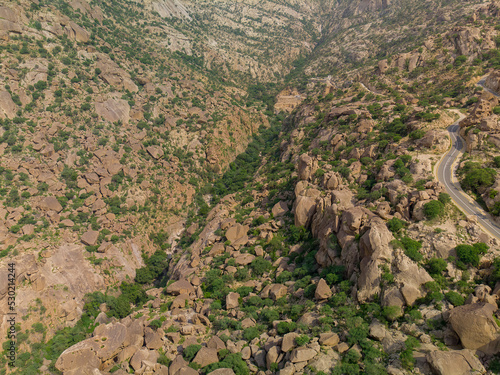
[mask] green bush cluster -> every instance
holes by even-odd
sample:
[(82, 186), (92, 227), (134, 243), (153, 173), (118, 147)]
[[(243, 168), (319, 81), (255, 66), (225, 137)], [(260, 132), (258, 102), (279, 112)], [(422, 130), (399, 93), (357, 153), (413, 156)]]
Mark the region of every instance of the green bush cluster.
[(168, 265), (167, 258), (167, 254), (162, 250), (157, 250), (154, 254), (149, 257), (145, 256), (143, 257), (146, 265), (136, 270), (135, 281), (141, 284), (151, 283), (157, 279), (164, 272)]
[(405, 253), (408, 257), (414, 261), (420, 261), (423, 259), (423, 255), (420, 252), (421, 246), (422, 248), (422, 243), (418, 241), (412, 239), (408, 237), (401, 238), (401, 242), (405, 249)]
[(441, 201), (437, 200), (432, 200), (429, 202), (424, 204), (423, 209), (424, 215), (425, 215), (427, 219), (431, 220), (443, 215), (444, 205)]
[(459, 245), (455, 248), (457, 253), (458, 260), (465, 265), (471, 265), (475, 267), (478, 267), (482, 255), (486, 254), (486, 253), (489, 248), (485, 243), (477, 243), (473, 245), (469, 245), (463, 244)]
[(197, 344), (193, 344), (188, 346), (183, 350), (183, 356), (186, 361), (191, 362), (202, 347), (201, 345)]

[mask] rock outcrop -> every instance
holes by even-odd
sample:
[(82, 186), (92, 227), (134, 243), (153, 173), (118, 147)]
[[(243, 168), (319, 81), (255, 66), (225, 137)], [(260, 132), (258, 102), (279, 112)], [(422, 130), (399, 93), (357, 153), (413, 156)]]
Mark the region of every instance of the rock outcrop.
[(98, 115), (103, 117), (104, 120), (114, 123), (119, 121), (123, 123), (128, 123), (130, 116), (130, 107), (127, 101), (120, 99), (115, 99), (111, 98), (104, 101), (95, 103), (95, 108)]
[(464, 348), (474, 350), (479, 350), (487, 354), (497, 354), (500, 350), (500, 330), (493, 316), (496, 307), (487, 303), (474, 303), (469, 305), (459, 306), (450, 311), (449, 321), (452, 328), (458, 335)]

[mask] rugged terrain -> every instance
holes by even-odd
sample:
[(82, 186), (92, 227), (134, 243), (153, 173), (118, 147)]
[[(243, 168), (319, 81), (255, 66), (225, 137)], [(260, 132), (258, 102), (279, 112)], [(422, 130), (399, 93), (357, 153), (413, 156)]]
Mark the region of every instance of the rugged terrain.
[[(499, 99), (493, 94), (500, 91), (500, 6), (498, 2), (459, 1), (292, 1), (28, 1), (0, 1), (0, 297), (1, 331), (8, 331), (7, 263), (16, 263), (17, 349), (15, 367), (8, 364), (9, 341), (4, 336), (0, 373), (42, 374), (251, 374), (461, 374), (500, 373), (499, 342), (500, 241), (457, 208), (434, 175), (436, 164), (449, 147), (446, 128), (462, 113), (461, 134), (468, 146), (457, 173), (463, 188), (494, 217), (500, 216)], [(482, 78), (487, 91), (476, 85)]]

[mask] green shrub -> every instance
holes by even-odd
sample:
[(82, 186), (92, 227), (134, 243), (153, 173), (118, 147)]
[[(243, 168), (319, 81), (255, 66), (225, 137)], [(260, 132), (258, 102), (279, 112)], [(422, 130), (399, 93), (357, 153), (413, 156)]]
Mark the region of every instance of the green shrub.
[(445, 205), (451, 202), (451, 198), (449, 194), (445, 193), (440, 193), (438, 199), (441, 203)]
[(188, 346), (184, 349), (183, 354), (184, 359), (188, 362), (191, 362), (194, 358), (198, 352), (202, 347), (202, 346), (197, 344), (193, 344)]
[(246, 286), (242, 286), (238, 288), (237, 288), (236, 292), (243, 298), (248, 296), (252, 291), (253, 293), (254, 288), (252, 287)]
[(277, 310), (273, 309), (263, 309), (261, 312), (261, 318), (262, 320), (271, 324), (272, 324), (273, 321), (279, 320), (280, 316), (279, 312)]
[(162, 353), (161, 352), (157, 360), (157, 363), (159, 363), (165, 366), (169, 367), (172, 361), (164, 354)]
[(216, 300), (214, 301), (210, 304), (210, 308), (213, 310), (218, 310), (222, 309), (222, 302), (220, 300)]
[(295, 331), (297, 324), (293, 322), (279, 322), (277, 326), (277, 330), (278, 334), (282, 335), (287, 333)]
[(295, 341), (298, 346), (302, 346), (308, 344), (310, 340), (310, 337), (307, 335), (301, 335), (297, 337), (296, 337)]
[(266, 260), (262, 257), (256, 257), (252, 262), (250, 265), (251, 270), (252, 268), (252, 273), (256, 276), (261, 276), (265, 273), (271, 270), (272, 266), (271, 262), (270, 262)]
[(122, 294), (118, 298), (112, 299), (107, 303), (108, 310), (107, 315), (116, 317), (122, 319), (129, 315), (132, 311), (129, 300)]
[(241, 357), (241, 353), (230, 353), (226, 350), (220, 350), (219, 355), (220, 361), (207, 366), (202, 370), (207, 374), (217, 369), (224, 368), (228, 368), (233, 370), (236, 375), (249, 375), (250, 372), (246, 363)]
[(488, 369), (494, 374), (500, 374), (500, 359), (498, 358), (494, 358), (489, 364), (489, 365)]
[(406, 222), (395, 217), (394, 217), (387, 222), (387, 226), (390, 231), (394, 233), (398, 233), (399, 231), (400, 230), (406, 226)]
[(427, 264), (429, 273), (432, 275), (439, 275), (443, 273), (446, 269), (447, 267), (447, 263), (444, 259), (438, 258), (431, 258), (428, 262)]
[(457, 256), (459, 260), (465, 264), (471, 265), (475, 267), (479, 266), (480, 259), (482, 255), (486, 253), (489, 248), (486, 244), (482, 243), (477, 243), (473, 245), (469, 245), (463, 244), (456, 247)]
[(238, 268), (238, 269), (234, 275), (234, 278), (238, 281), (246, 281), (249, 277), (249, 270), (245, 267), (241, 267), (243, 268)]
[(496, 171), (491, 168), (474, 168), (467, 173), (462, 181), (462, 185), (467, 189), (477, 192), (482, 187), (488, 187), (492, 185), (495, 181)]
[(445, 293), (445, 296), (448, 301), (454, 306), (460, 306), (464, 304), (465, 303), (465, 299), (463, 296), (458, 293), (454, 291), (452, 291)]
[(45, 331), (45, 328), (43, 324), (39, 322), (35, 323), (32, 326), (35, 332), (40, 333)]
[(420, 261), (423, 259), (423, 255), (419, 252), (422, 246), (421, 242), (412, 239), (408, 237), (405, 237), (401, 239), (401, 243), (402, 243), (405, 249), (405, 253), (408, 257), (414, 261)]
[(386, 319), (390, 321), (393, 321), (402, 316), (402, 311), (401, 307), (397, 306), (387, 306), (383, 308), (383, 314)]
[(247, 327), (243, 332), (243, 338), (248, 342), (252, 341), (255, 338), (260, 336), (261, 332), (257, 327)]
[(151, 321), (149, 325), (152, 329), (156, 331), (156, 330), (162, 326), (162, 322), (158, 319), (154, 319), (156, 320)]
[(431, 220), (436, 218), (442, 214), (444, 207), (443, 203), (438, 200), (433, 200), (423, 205), (424, 215), (425, 215), (427, 219)]
[(415, 140), (417, 140), (423, 138), (425, 134), (425, 131), (422, 129), (418, 129), (409, 133), (409, 137)]

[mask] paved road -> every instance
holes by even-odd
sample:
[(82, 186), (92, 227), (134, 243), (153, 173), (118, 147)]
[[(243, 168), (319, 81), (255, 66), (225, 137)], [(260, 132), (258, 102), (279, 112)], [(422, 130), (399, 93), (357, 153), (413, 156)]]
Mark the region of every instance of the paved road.
[[(442, 158), (439, 162), (437, 168), (437, 177), (440, 182), (444, 184), (447, 192), (455, 203), (466, 215), (475, 217), (480, 225), (491, 235), (500, 240), (500, 227), (495, 223), (493, 219), (488, 213), (484, 211), (482, 207), (463, 191), (455, 175), (459, 160), (464, 151), (466, 144), (459, 134), (460, 127), (459, 123), (465, 116), (459, 112), (460, 119), (448, 127), (451, 140), (451, 149)], [(482, 86), (484, 79), (477, 84)]]

